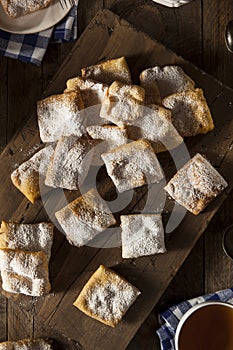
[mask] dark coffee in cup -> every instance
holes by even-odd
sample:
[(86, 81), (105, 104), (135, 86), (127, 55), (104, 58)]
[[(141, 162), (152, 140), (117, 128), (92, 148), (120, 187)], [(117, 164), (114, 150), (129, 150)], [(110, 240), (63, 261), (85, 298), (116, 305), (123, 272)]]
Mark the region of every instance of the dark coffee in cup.
[(214, 303), (208, 303), (200, 304), (201, 307), (194, 310), (183, 323), (176, 338), (176, 346), (177, 350), (233, 350), (233, 306), (225, 303), (218, 302)]

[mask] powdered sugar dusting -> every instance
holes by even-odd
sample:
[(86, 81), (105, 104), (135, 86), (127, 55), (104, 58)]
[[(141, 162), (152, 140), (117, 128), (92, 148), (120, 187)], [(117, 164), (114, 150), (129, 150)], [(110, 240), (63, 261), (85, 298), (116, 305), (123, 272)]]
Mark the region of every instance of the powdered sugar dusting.
[(44, 99), (45, 100), (38, 101), (37, 108), (38, 121), (40, 133), (41, 140), (44, 142), (54, 142), (58, 140), (61, 136), (71, 136), (69, 135), (81, 136), (85, 132), (84, 121), (84, 115), (81, 111), (84, 107), (79, 90), (69, 92), (58, 95), (54, 95)]
[(125, 128), (120, 128), (116, 126), (112, 125), (93, 125), (86, 128), (88, 134), (94, 139), (99, 140), (103, 140), (104, 142), (99, 143), (97, 147), (95, 147), (94, 152), (93, 165), (102, 165), (103, 161), (101, 157), (102, 154), (107, 152), (114, 148), (127, 143), (128, 141), (128, 137), (127, 132)]
[(113, 271), (101, 265), (92, 276), (84, 287), (77, 299), (74, 305), (78, 307), (80, 306), (82, 311), (86, 312), (89, 316), (96, 317), (100, 321), (107, 323), (108, 325), (115, 326), (119, 322), (126, 312), (136, 299), (140, 293), (138, 289)]
[(145, 91), (142, 87), (135, 85), (125, 85), (119, 82), (115, 82), (109, 87), (107, 96), (103, 101), (100, 112), (100, 117), (104, 118), (114, 123), (120, 127), (122, 127), (131, 121), (131, 122), (142, 116), (143, 110), (143, 106), (145, 98)]
[(184, 137), (193, 136), (200, 134), (204, 134), (212, 130), (214, 126), (210, 111), (201, 89), (195, 89), (171, 95), (163, 99), (162, 103), (165, 107), (170, 109), (172, 111), (173, 123), (178, 132)]
[(190, 89), (194, 89), (195, 84), (193, 80), (188, 76), (187, 76), (180, 66), (166, 66), (162, 67), (156, 66), (146, 70), (141, 73), (141, 80), (151, 82), (155, 81), (158, 85), (160, 94), (162, 98), (171, 94), (183, 91)]
[(13, 341), (9, 341), (1, 343), (0, 344), (0, 350), (46, 350), (52, 350), (51, 341), (44, 339), (22, 339), (24, 340)]
[(85, 178), (87, 174), (92, 161), (93, 154), (92, 149), (96, 143), (94, 140), (90, 140), (86, 138), (78, 138), (74, 136), (64, 137), (60, 138), (55, 149), (53, 156), (51, 159), (46, 176), (45, 183), (48, 186), (55, 187), (59, 187), (71, 190), (75, 190), (78, 189), (81, 183)]
[(179, 134), (172, 124), (171, 111), (161, 107), (155, 105), (151, 105), (150, 108), (146, 108), (142, 117), (129, 124), (127, 127), (128, 134), (130, 139), (135, 140), (140, 139), (144, 139), (148, 140), (152, 142), (152, 146), (156, 153), (165, 151), (176, 147), (183, 142), (183, 138)]
[(125, 128), (120, 128), (116, 126), (110, 125), (95, 125), (87, 127), (87, 131), (90, 136), (94, 139), (99, 139), (103, 140), (108, 141), (114, 145), (116, 147), (124, 144), (128, 142), (128, 137), (127, 132)]
[(11, 179), (13, 183), (27, 198), (33, 202), (37, 198), (39, 197), (40, 193), (40, 176), (42, 180), (45, 176), (50, 159), (51, 156), (54, 150), (52, 146), (47, 146), (33, 155), (30, 159), (23, 163), (16, 169), (11, 173)]
[[(24, 149), (20, 148), (21, 153), (23, 151), (23, 156), (26, 158), (32, 157), (35, 153), (40, 151), (42, 149), (42, 145), (41, 143), (37, 143), (31, 147), (31, 148), (27, 150), (23, 150)], [(14, 163), (14, 168), (16, 168), (16, 166)]]
[[(50, 158), (53, 152), (53, 147), (51, 146), (47, 146), (35, 154), (27, 161), (21, 164), (18, 169), (17, 169), (12, 173), (12, 177), (17, 177), (21, 183), (28, 179), (32, 180), (34, 175), (34, 178), (36, 173), (37, 177), (38, 175), (45, 176), (45, 175)], [(35, 177), (35, 180), (39, 180), (37, 179)]]
[(31, 13), (46, 7), (51, 3), (51, 0), (1, 0), (2, 5), (9, 16), (15, 18)]
[(51, 248), (53, 240), (53, 225), (49, 223), (44, 222), (36, 224), (24, 224), (8, 223), (2, 222), (2, 225), (0, 229), (0, 248), (7, 248), (20, 250), (31, 251), (42, 251), (46, 253), (49, 257), (51, 252)]
[(43, 278), (45, 269), (48, 272), (45, 268), (47, 265), (47, 255), (43, 252), (32, 252), (20, 251), (8, 249), (0, 249), (0, 271), (6, 271), (17, 274), (17, 275), (22, 276), (28, 277), (32, 279), (35, 278)]
[(79, 217), (75, 215), (73, 211), (68, 207), (66, 207), (61, 210), (55, 213), (55, 215), (59, 223), (64, 231), (66, 235), (66, 237), (70, 244), (79, 247), (84, 245), (98, 234), (98, 231), (90, 226), (88, 223), (81, 221)]
[(102, 159), (103, 159), (107, 169), (108, 174), (112, 179), (119, 192), (123, 192), (127, 190), (147, 184), (153, 183), (157, 183), (163, 178), (163, 174), (160, 165), (156, 156), (152, 148), (148, 142), (143, 140), (139, 140), (116, 148), (102, 155)]
[(156, 104), (160, 105), (161, 103), (161, 99), (158, 85), (153, 73), (150, 69), (146, 69), (148, 70), (144, 70), (140, 75), (140, 81), (141, 85), (145, 90), (145, 104), (148, 105), (152, 104)]
[(85, 108), (92, 106), (101, 104), (103, 102), (104, 98), (106, 95), (108, 87), (107, 85), (87, 78), (81, 77), (74, 77), (76, 78), (69, 79), (67, 82), (67, 90), (65, 91), (72, 91), (78, 88), (80, 89), (81, 94)]
[(106, 321), (110, 321), (115, 323), (116, 321), (120, 320), (134, 301), (138, 294), (133, 287), (122, 280), (117, 276), (115, 276), (115, 281), (102, 285), (101, 283), (96, 285), (91, 289), (89, 291), (86, 297), (87, 307), (93, 314), (97, 316)]
[(12, 293), (20, 293), (31, 296), (42, 296), (49, 293), (51, 287), (49, 282), (48, 275), (47, 273), (43, 278), (36, 278), (32, 279), (28, 277), (22, 276), (6, 271), (1, 271), (2, 283), (2, 288), (6, 291)]
[(103, 62), (99, 64), (90, 66), (82, 69), (82, 76), (84, 77), (88, 77), (95, 80), (106, 84), (110, 84), (114, 82), (114, 81), (118, 81), (127, 84), (131, 84), (131, 75), (126, 61), (124, 57), (120, 57), (120, 58), (113, 59)]
[(55, 215), (59, 223), (65, 232), (67, 238), (73, 245), (77, 246), (81, 246), (87, 243), (91, 239), (95, 237), (99, 232), (101, 232), (116, 222), (114, 217), (110, 211), (106, 204), (95, 189), (91, 189), (81, 197), (79, 197), (75, 200), (59, 211), (55, 213)]
[(153, 214), (140, 214), (136, 215), (125, 215), (121, 216), (122, 240), (122, 258), (135, 258), (140, 256), (144, 256), (166, 252), (164, 241), (164, 233), (161, 215)]
[(169, 182), (165, 188), (165, 189), (170, 195), (173, 198), (180, 204), (196, 215), (200, 212), (219, 194), (228, 186), (228, 184), (212, 165), (203, 157), (199, 154), (196, 154), (189, 162), (184, 165)]

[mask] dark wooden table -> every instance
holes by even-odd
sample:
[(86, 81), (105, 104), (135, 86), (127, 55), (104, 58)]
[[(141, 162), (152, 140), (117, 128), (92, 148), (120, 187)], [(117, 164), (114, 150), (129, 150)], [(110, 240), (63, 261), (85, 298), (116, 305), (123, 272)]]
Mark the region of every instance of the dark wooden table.
[[(224, 33), (227, 22), (233, 18), (233, 4), (231, 0), (194, 0), (190, 4), (176, 9), (172, 9), (158, 5), (149, 0), (80, 0), (78, 12), (79, 30), (79, 36), (100, 8), (108, 8), (140, 29), (161, 42), (183, 57), (229, 86), (233, 88), (233, 55), (228, 52), (224, 43)], [(198, 242), (155, 308), (129, 345), (127, 350), (148, 349), (159, 349), (159, 344), (155, 332), (158, 326), (156, 314), (175, 303), (205, 293), (233, 286), (233, 263), (224, 255), (221, 244), (223, 230), (233, 222), (232, 211), (232, 193), (213, 219), (207, 230)], [(0, 57), (0, 149), (4, 148), (20, 125), (28, 118), (33, 105), (47, 85), (62, 62), (72, 48), (73, 44), (49, 45), (49, 47), (41, 67), (26, 64), (10, 59)], [(57, 340), (57, 349), (78, 349), (79, 345), (50, 329), (44, 329), (39, 319), (34, 317), (22, 310), (12, 301), (0, 295), (0, 341), (29, 337), (50, 336)]]

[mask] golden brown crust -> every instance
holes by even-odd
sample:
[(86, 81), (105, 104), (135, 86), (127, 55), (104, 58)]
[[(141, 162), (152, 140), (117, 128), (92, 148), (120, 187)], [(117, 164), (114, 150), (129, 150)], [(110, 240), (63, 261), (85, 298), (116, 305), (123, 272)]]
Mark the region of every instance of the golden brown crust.
[[(47, 169), (48, 164), (51, 156), (53, 152), (53, 146), (48, 146), (39, 151), (35, 154), (28, 160), (20, 165), (11, 175), (11, 179), (14, 186), (20, 190), (31, 203), (35, 203), (36, 200), (40, 198), (40, 186), (43, 182)], [(43, 188), (44, 191), (48, 192), (49, 189)]]
[(106, 84), (110, 84), (117, 80), (121, 82), (126, 84), (130, 84), (132, 83), (131, 78), (131, 76), (128, 65), (126, 61), (125, 57), (121, 57), (114, 59), (108, 60), (99, 64), (90, 66), (82, 69), (82, 76), (90, 78), (94, 80), (99, 81)]
[(116, 222), (114, 217), (105, 203), (94, 188), (87, 192), (70, 203), (66, 206), (55, 213), (56, 218), (63, 229), (69, 242), (74, 245), (79, 247), (85, 245), (89, 241), (95, 237), (98, 233), (103, 231), (110, 226), (115, 224)]
[(42, 109), (48, 105), (55, 102), (60, 103), (65, 103), (70, 104), (71, 107), (74, 112), (75, 112), (84, 108), (83, 100), (82, 100), (80, 92), (80, 90), (78, 87), (74, 90), (65, 92), (66, 93), (61, 94), (51, 95), (43, 99), (38, 101), (37, 104), (40, 110), (41, 109)]
[(181, 136), (185, 137), (194, 136), (200, 134), (205, 134), (214, 129), (214, 125), (212, 117), (207, 103), (203, 93), (202, 89), (198, 88), (194, 90), (188, 90), (165, 97), (162, 102), (163, 106), (164, 106), (172, 111), (173, 124)]
[(20, 180), (19, 176), (17, 176), (14, 172), (11, 176), (12, 183), (13, 183), (15, 187), (19, 189), (29, 201), (33, 204), (37, 201), (36, 200), (40, 198), (40, 193), (39, 188), (40, 187), (35, 184), (39, 182), (38, 175), (36, 172), (33, 172), (30, 178), (27, 179), (27, 182), (22, 183)]
[(82, 77), (76, 77), (69, 79), (66, 83), (67, 87), (65, 91), (63, 92), (68, 92), (78, 90), (76, 89), (80, 90), (80, 91), (84, 105), (85, 108), (95, 105), (101, 104), (107, 92), (108, 87), (107, 85), (88, 78)]
[(0, 231), (0, 248), (7, 248), (9, 243), (9, 239), (8, 236), (9, 232), (10, 228), (9, 230), (9, 224), (5, 221), (3, 219), (1, 224)]
[[(83, 312), (87, 315), (111, 327), (115, 327), (136, 299), (140, 293), (140, 291), (121, 276), (116, 273), (112, 270), (101, 265), (94, 273), (84, 287), (73, 305)], [(103, 305), (98, 305), (99, 294), (101, 299), (101, 291), (103, 294), (103, 300), (99, 301)], [(111, 294), (111, 288), (114, 288), (115, 294)], [(105, 293), (108, 289), (110, 290), (109, 294)], [(96, 301), (94, 296), (95, 292), (97, 296)], [(112, 308), (111, 302), (114, 304)]]
[(191, 159), (180, 169), (178, 171), (168, 183), (165, 187), (165, 189), (173, 199), (183, 206), (188, 210), (195, 215), (197, 215), (219, 194), (228, 186), (227, 182), (223, 178), (217, 171), (204, 157), (199, 154), (197, 154)]
[(152, 104), (161, 105), (161, 98), (157, 82), (156, 83), (156, 79), (151, 78), (149, 73), (148, 75), (148, 70), (144, 70), (140, 75), (140, 84), (145, 90), (145, 105), (147, 105), (147, 106)]
[(108, 90), (107, 95), (104, 100), (101, 107), (100, 113), (100, 117), (108, 120), (112, 122), (120, 127), (123, 127), (141, 117), (143, 113), (143, 108), (145, 96), (145, 91), (142, 87), (135, 85), (127, 85), (117, 81), (116, 81), (111, 84)]

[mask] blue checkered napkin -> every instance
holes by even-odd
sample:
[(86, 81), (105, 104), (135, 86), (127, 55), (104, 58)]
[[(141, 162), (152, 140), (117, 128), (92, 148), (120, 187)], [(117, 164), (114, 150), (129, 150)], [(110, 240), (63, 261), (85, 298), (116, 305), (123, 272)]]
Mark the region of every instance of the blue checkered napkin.
[(73, 7), (65, 18), (55, 26), (41, 32), (32, 34), (15, 34), (0, 30), (0, 55), (39, 65), (40, 65), (43, 58), (47, 49), (50, 40), (53, 42), (66, 42), (73, 41), (77, 39), (77, 6)]
[(215, 293), (209, 294), (185, 301), (177, 305), (173, 306), (164, 312), (160, 315), (160, 319), (162, 326), (158, 329), (156, 333), (157, 333), (160, 339), (161, 349), (164, 350), (174, 350), (175, 348), (174, 340), (176, 329), (181, 318), (191, 307), (197, 304), (201, 303), (205, 301), (211, 301), (217, 300), (232, 303), (233, 305), (233, 288), (222, 290)]

